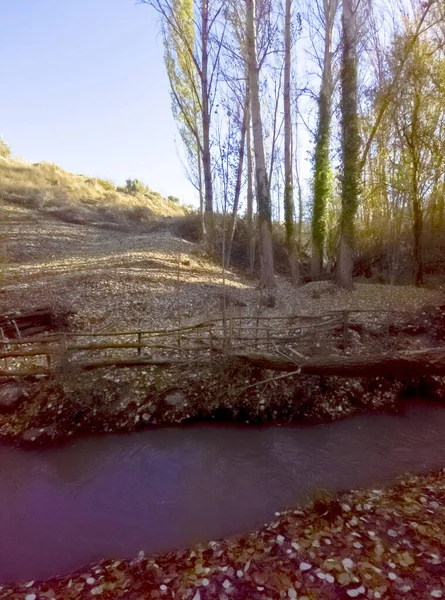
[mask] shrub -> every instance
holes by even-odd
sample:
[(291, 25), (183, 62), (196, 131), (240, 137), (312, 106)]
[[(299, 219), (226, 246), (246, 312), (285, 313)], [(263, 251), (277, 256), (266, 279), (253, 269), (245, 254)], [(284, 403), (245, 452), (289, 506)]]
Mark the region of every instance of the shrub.
[(4, 158), (9, 158), (11, 155), (11, 150), (8, 144), (3, 140), (2, 136), (0, 136), (0, 156)]
[(145, 206), (133, 206), (135, 207), (130, 207), (125, 211), (125, 215), (128, 220), (138, 222), (142, 222), (148, 220), (152, 217), (152, 212), (149, 207)]
[(126, 193), (132, 194), (134, 195), (138, 193), (141, 194), (149, 194), (151, 191), (149, 187), (144, 184), (144, 183), (137, 179), (126, 179), (126, 185), (123, 191)]
[(310, 504), (313, 517), (315, 520), (332, 524), (338, 517), (342, 515), (343, 510), (338, 499), (332, 496), (331, 493), (323, 489), (319, 489), (313, 495)]
[(183, 217), (174, 218), (170, 222), (169, 227), (173, 234), (178, 237), (191, 242), (197, 243), (201, 241), (202, 234), (201, 227), (201, 219), (200, 215), (196, 213), (197, 214), (190, 214)]
[[(248, 250), (248, 230), (245, 218), (238, 217), (232, 248), (231, 263), (233, 267), (245, 270), (249, 269)], [(290, 272), (289, 260), (286, 246), (284, 224), (273, 223), (272, 235), (275, 269), (277, 273), (289, 276)], [(216, 246), (215, 251), (217, 256), (222, 257), (223, 233), (221, 223), (217, 228)], [(307, 257), (303, 253), (300, 268), (302, 280), (306, 280), (309, 270)], [(259, 250), (260, 251), (258, 240), (256, 240), (255, 249), (255, 263), (257, 269), (260, 262)], [(255, 224), (255, 235), (257, 239), (257, 230)]]
[(178, 197), (169, 195), (171, 196), (168, 196), (168, 200), (173, 203), (178, 204), (180, 203), (180, 201)]

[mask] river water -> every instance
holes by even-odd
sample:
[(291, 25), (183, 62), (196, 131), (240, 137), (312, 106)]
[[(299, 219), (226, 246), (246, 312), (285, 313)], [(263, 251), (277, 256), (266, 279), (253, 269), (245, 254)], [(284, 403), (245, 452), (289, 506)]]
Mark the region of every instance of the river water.
[(409, 400), (400, 414), (359, 416), (329, 424), (256, 427), (250, 426), (198, 426), (154, 429), (128, 435), (112, 435), (79, 439), (64, 447), (31, 451), (0, 446), (0, 579), (4, 581), (39, 579), (66, 573), (97, 559), (131, 557), (143, 549), (149, 554), (254, 529), (273, 518), (275, 512), (304, 503), (315, 490), (322, 488), (334, 491), (388, 483), (403, 472), (423, 472), (445, 467), (445, 405)]

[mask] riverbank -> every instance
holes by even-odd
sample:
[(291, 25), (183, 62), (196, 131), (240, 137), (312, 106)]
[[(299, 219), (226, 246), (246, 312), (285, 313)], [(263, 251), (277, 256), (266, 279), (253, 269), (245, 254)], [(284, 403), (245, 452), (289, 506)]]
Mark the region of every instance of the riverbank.
[(0, 388), (0, 398), (12, 401), (0, 415), (0, 441), (30, 448), (66, 441), (77, 436), (96, 433), (130, 432), (151, 427), (206, 422), (220, 422), (253, 424), (314, 422), (329, 422), (363, 412), (384, 412), (397, 410), (403, 401), (403, 394), (413, 394), (440, 400), (445, 400), (445, 378), (439, 377), (405, 380), (395, 380), (381, 377), (369, 378), (355, 378), (304, 376), (297, 374), (270, 377), (270, 372), (222, 360), (211, 368), (202, 367), (199, 371), (167, 371), (155, 368), (122, 370), (109, 368), (106, 373), (70, 373), (61, 378), (21, 383), (11, 381)]
[[(376, 285), (357, 282), (353, 291), (340, 290), (327, 281), (313, 282), (295, 289), (285, 277), (277, 276), (277, 287), (266, 297), (255, 280), (239, 272), (223, 272), (220, 265), (199, 246), (177, 237), (166, 220), (164, 229), (130, 235), (125, 231), (110, 232), (99, 227), (66, 223), (44, 217), (38, 210), (15, 205), (3, 205), (0, 234), (8, 250), (2, 270), (0, 312), (9, 313), (12, 308), (29, 312), (45, 307), (67, 316), (64, 328), (70, 333), (141, 331), (190, 325), (221, 317), (225, 299), (230, 296), (230, 313), (235, 319), (256, 319), (298, 314), (322, 315), (334, 310), (374, 311), (355, 318), (347, 336), (347, 349), (341, 325), (332, 331), (322, 329), (302, 337), (294, 331), (293, 322), (289, 322), (289, 346), (279, 345), (279, 352), (297, 351), (307, 357), (350, 356), (426, 348), (443, 345), (443, 291), (409, 286)], [(216, 354), (211, 368), (194, 363), (184, 370), (139, 367), (134, 369), (107, 368), (85, 374), (70, 363), (69, 371), (49, 378), (2, 381), (0, 387), (0, 441), (33, 447), (63, 441), (82, 434), (118, 431), (133, 431), (147, 427), (205, 421), (264, 423), (330, 421), (362, 411), (393, 410), (408, 382), (377, 378), (370, 380), (299, 376), (276, 378), (274, 372), (228, 363)], [(16, 370), (32, 366), (32, 357), (5, 358), (5, 369)], [(413, 316), (413, 332), (391, 330), (401, 318)], [(442, 399), (443, 380), (430, 381), (434, 395)], [(106, 350), (103, 358), (113, 358), (119, 350)], [(394, 310), (394, 321), (387, 319), (387, 310)], [(122, 343), (122, 339), (109, 337), (108, 342)], [(420, 310), (429, 304), (430, 312)]]
[(178, 600), (207, 600), (296, 598), (300, 600), (364, 598), (386, 598), (414, 600), (445, 597), (445, 501), (445, 472), (441, 471), (427, 476), (405, 477), (389, 489), (378, 488), (345, 493), (336, 498), (321, 494), (309, 505), (301, 509), (278, 513), (273, 521), (251, 534), (203, 544), (153, 557), (145, 557), (142, 552), (134, 559), (101, 561), (71, 575), (48, 580), (1, 587), (0, 598), (15, 600), (67, 599), (72, 600), (97, 597), (107, 599), (174, 598)]

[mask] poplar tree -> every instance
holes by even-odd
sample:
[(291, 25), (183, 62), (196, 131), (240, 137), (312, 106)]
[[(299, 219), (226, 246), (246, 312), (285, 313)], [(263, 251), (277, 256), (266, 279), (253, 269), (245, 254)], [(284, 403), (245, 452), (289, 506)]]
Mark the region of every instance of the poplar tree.
[(298, 262), (297, 245), (295, 235), (293, 183), (292, 154), (292, 133), (291, 100), (290, 96), (291, 90), (291, 26), (292, 0), (285, 0), (285, 48), (283, 100), (284, 106), (284, 162), (285, 178), (284, 201), (284, 208), (286, 239), (287, 250), (289, 258), (293, 285), (297, 285), (299, 281)]
[(271, 204), (265, 158), (262, 120), (259, 93), (259, 67), (257, 59), (257, 46), (255, 20), (255, 0), (246, 0), (246, 33), (249, 73), (249, 79), (251, 98), (251, 107), (253, 142), (255, 161), (256, 185), (261, 264), (260, 286), (268, 288), (274, 287), (274, 264), (272, 238), (271, 213)]
[(324, 48), (322, 67), (322, 79), (318, 99), (318, 121), (315, 141), (312, 220), (311, 225), (312, 250), (311, 261), (311, 276), (313, 280), (318, 279), (322, 270), (326, 230), (326, 212), (329, 201), (332, 195), (332, 171), (330, 161), (331, 109), (333, 88), (332, 75), (332, 47), (333, 29), (339, 0), (320, 0), (319, 10), (322, 20)]
[(189, 155), (197, 157), (196, 166), (204, 214), (203, 223), (205, 241), (208, 249), (213, 249), (213, 198), (211, 144), (210, 136), (212, 105), (217, 80), (214, 76), (218, 66), (219, 52), (215, 52), (211, 63), (211, 29), (216, 27), (217, 17), (222, 9), (218, 5), (211, 13), (210, 0), (202, 0), (198, 3), (191, 0), (141, 0), (142, 3), (149, 4), (161, 15), (165, 49), (165, 61), (170, 83), (173, 105), (173, 112), (179, 123), (180, 133)]
[(360, 145), (357, 100), (357, 66), (356, 17), (353, 6), (353, 0), (343, 0), (342, 21), (342, 35), (343, 47), (341, 77), (342, 158), (343, 168), (341, 180), (340, 246), (337, 264), (336, 279), (339, 287), (348, 288), (352, 287), (354, 238), (355, 234), (355, 219), (358, 206), (360, 169), (359, 160)]

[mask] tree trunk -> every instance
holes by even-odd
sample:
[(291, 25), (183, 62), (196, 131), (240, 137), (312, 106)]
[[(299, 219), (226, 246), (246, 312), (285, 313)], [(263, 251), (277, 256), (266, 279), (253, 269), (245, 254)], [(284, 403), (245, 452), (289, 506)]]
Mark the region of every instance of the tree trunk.
[(312, 239), (311, 276), (313, 280), (319, 279), (323, 266), (323, 259), (326, 229), (326, 210), (332, 187), (331, 184), (331, 174), (329, 153), (330, 149), (330, 136), (331, 100), (323, 88), (319, 97), (319, 117), (316, 140), (314, 174), (313, 203), (313, 210), (311, 227)]
[(297, 251), (297, 258), (296, 267), (298, 270), (298, 279), (300, 282), (300, 257), (303, 240), (303, 197), (300, 173), (300, 169), (298, 151), (298, 108), (297, 110), (295, 128), (295, 139), (296, 143), (295, 160), (295, 168), (296, 184), (298, 203), (298, 218)]
[(292, 128), (291, 105), (290, 93), (291, 83), (291, 8), (292, 0), (286, 0), (285, 13), (285, 53), (284, 76), (284, 92), (283, 96), (284, 108), (284, 158), (285, 166), (284, 215), (285, 219), (286, 241), (293, 285), (297, 286), (299, 282), (298, 263), (298, 256), (295, 237), (295, 230), (294, 213), (295, 213), (293, 193), (292, 156)]
[(255, 0), (246, 0), (246, 27), (251, 98), (252, 124), (255, 161), (259, 231), (261, 251), (261, 266), (260, 287), (271, 288), (275, 286), (271, 218), (271, 207), (265, 159), (259, 92), (259, 69), (257, 64), (255, 20)]
[(343, 0), (343, 50), (341, 80), (342, 86), (341, 102), (342, 124), (342, 150), (343, 166), (341, 199), (342, 203), (340, 223), (340, 236), (341, 236), (336, 275), (337, 283), (340, 287), (347, 288), (352, 287), (355, 218), (358, 206), (359, 178), (360, 171), (359, 162), (359, 140), (357, 102), (357, 67), (356, 28), (355, 15), (353, 9), (353, 0)]
[(413, 113), (411, 127), (411, 138), (408, 142), (408, 146), (412, 157), (412, 171), (411, 182), (412, 194), (413, 216), (413, 242), (414, 258), (416, 266), (415, 283), (416, 286), (423, 285), (423, 266), (421, 240), (422, 239), (423, 219), (422, 202), (419, 196), (419, 136), (418, 132), (419, 126), (420, 94), (417, 92), (414, 99)]
[(231, 218), (229, 225), (229, 231), (227, 248), (226, 253), (226, 267), (230, 266), (232, 248), (236, 225), (236, 221), (242, 184), (242, 179), (246, 140), (246, 134), (249, 124), (249, 115), (250, 92), (247, 77), (246, 82), (246, 86), (245, 99), (240, 137), (240, 144), (238, 162), (236, 183), (235, 187), (233, 208)]
[(247, 216), (247, 241), (248, 245), (247, 250), (250, 273), (253, 273), (255, 266), (255, 238), (253, 218), (253, 162), (252, 151), (251, 128), (251, 103), (249, 97), (249, 118), (247, 132)]
[[(272, 182), (275, 164), (276, 154), (276, 145), (278, 141), (277, 129), (278, 121), (278, 117), (280, 108), (281, 88), (282, 78), (280, 73), (278, 84), (279, 86), (275, 85), (275, 101), (274, 114), (272, 128), (272, 133), (271, 137), (272, 141), (270, 153), (270, 158), (268, 178), (268, 190), (270, 195), (272, 187)], [(278, 212), (279, 210), (279, 202), (278, 204)], [(279, 129), (281, 130), (281, 126)], [(279, 221), (279, 214), (278, 219)]]
[(423, 219), (421, 203), (416, 192), (413, 198), (413, 226), (414, 248), (414, 258), (416, 266), (415, 283), (416, 286), (420, 286), (424, 284), (423, 273), (422, 241)]
[(445, 375), (445, 348), (433, 349), (388, 356), (375, 355), (368, 356), (346, 357), (311, 358), (296, 364), (295, 358), (288, 358), (282, 355), (276, 355), (264, 353), (246, 352), (234, 352), (231, 357), (240, 359), (260, 368), (283, 372), (297, 372), (303, 375), (334, 376), (345, 377), (378, 377), (407, 378), (426, 375)]
[(332, 191), (332, 178), (330, 162), (331, 107), (332, 89), (332, 35), (337, 4), (335, 0), (324, 0), (323, 5), (325, 24), (324, 54), (322, 80), (318, 101), (319, 111), (314, 160), (314, 174), (312, 228), (311, 279), (315, 280), (319, 279), (322, 271), (326, 229), (326, 210)]
[(198, 174), (199, 195), (200, 207), (201, 230), (202, 238), (205, 242), (206, 238), (206, 233), (205, 210), (205, 205), (203, 189), (202, 172), (202, 167), (201, 152), (199, 148), (197, 150)]
[(208, 69), (208, 45), (209, 23), (209, 0), (202, 0), (201, 7), (201, 81), (202, 103), (202, 114), (203, 146), (202, 159), (204, 175), (205, 207), (204, 217), (206, 238), (205, 241), (206, 246), (209, 251), (213, 251), (214, 222), (213, 224), (213, 192), (211, 166), (210, 139), (210, 123), (209, 100)]

